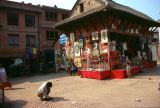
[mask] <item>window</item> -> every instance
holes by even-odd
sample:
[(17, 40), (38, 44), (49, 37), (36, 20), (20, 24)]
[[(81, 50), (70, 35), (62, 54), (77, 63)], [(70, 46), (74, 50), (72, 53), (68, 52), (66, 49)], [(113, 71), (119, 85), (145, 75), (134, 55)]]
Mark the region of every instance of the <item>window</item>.
[(26, 15), (25, 18), (25, 23), (26, 27), (35, 27), (35, 16), (30, 15)]
[(36, 40), (35, 35), (26, 35), (26, 47), (36, 47)]
[(82, 2), (80, 5), (80, 12), (81, 14), (84, 10), (84, 6)]
[(8, 42), (9, 48), (18, 48), (19, 44), (18, 45), (19, 41), (19, 35), (17, 34), (8, 34)]
[(57, 21), (58, 19), (58, 13), (54, 12), (47, 12), (46, 10), (45, 14), (46, 20), (49, 21)]
[(54, 40), (58, 38), (58, 32), (56, 31), (46, 31), (46, 40)]
[(67, 14), (62, 14), (62, 20), (66, 19), (68, 16)]
[(14, 13), (7, 13), (7, 24), (10, 25), (18, 25), (19, 23), (19, 19), (18, 14)]

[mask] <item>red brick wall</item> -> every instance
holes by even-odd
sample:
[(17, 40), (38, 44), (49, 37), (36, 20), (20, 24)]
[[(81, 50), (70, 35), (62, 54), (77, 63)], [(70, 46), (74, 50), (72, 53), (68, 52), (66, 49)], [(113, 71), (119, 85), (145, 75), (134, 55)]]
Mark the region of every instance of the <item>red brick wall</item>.
[[(42, 7), (29, 4), (20, 3), (12, 2), (5, 2), (0, 1), (0, 24), (2, 24), (5, 26), (2, 28), (0, 28), (0, 48), (8, 48), (8, 34), (19, 34), (19, 48), (26, 48), (26, 36), (27, 34), (31, 35), (35, 35), (36, 37), (37, 48), (38, 48), (40, 43), (40, 48), (41, 50), (55, 47), (51, 46), (50, 45), (55, 42), (53, 40), (51, 41), (46, 40), (46, 30), (54, 30), (54, 24), (61, 20), (62, 20), (62, 13), (67, 13), (68, 15), (69, 11), (68, 10), (58, 9), (60, 8), (46, 7), (44, 8)], [(17, 26), (11, 26), (7, 25), (7, 11), (11, 12), (15, 12), (19, 14), (19, 25)], [(58, 21), (46, 21), (45, 18), (45, 10), (47, 10), (48, 9), (54, 12), (54, 11), (58, 12)], [(31, 15), (35, 16), (35, 27), (25, 27), (25, 15)], [(38, 37), (39, 35), (40, 42), (38, 45)], [(13, 9), (9, 9), (8, 7), (12, 8)], [(38, 26), (39, 23), (39, 28)], [(39, 17), (39, 21), (38, 19)]]

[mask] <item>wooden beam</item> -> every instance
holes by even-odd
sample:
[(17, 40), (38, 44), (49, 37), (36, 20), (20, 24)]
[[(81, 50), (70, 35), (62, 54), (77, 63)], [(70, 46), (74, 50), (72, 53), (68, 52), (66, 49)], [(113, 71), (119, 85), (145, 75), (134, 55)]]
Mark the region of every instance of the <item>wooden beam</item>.
[(93, 23), (98, 19), (95, 19), (95, 14), (92, 18), (88, 19), (89, 24), (96, 32), (97, 30), (96, 23)]
[(155, 27), (152, 31), (153, 32), (159, 27)]
[(152, 31), (154, 27), (151, 27), (150, 31)]
[(80, 28), (80, 24), (78, 23), (76, 23), (77, 31), (78, 29), (79, 34), (82, 34), (82, 32)]
[(82, 25), (84, 28), (87, 34), (89, 31), (89, 30), (86, 25), (87, 24), (82, 23)]
[(146, 26), (145, 26), (142, 32), (143, 35), (147, 30), (149, 28)]
[(132, 22), (131, 25), (129, 29), (129, 33), (130, 33), (132, 28), (134, 24)]
[(126, 25), (123, 30), (125, 32), (128, 27), (130, 24), (130, 23), (131, 22), (127, 21)]
[[(111, 29), (111, 27), (116, 17), (114, 16), (112, 16), (111, 23), (109, 26), (109, 29)], [(109, 20), (109, 22), (110, 22), (110, 21)]]
[(102, 13), (101, 11), (100, 17), (102, 18), (100, 21), (100, 22), (104, 29), (108, 28), (107, 27), (107, 16), (105, 12)]

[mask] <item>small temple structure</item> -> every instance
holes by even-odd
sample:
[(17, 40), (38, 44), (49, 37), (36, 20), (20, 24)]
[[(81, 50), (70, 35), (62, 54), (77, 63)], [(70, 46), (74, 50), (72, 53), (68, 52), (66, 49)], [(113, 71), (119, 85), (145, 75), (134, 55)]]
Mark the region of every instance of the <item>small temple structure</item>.
[(83, 77), (87, 77), (92, 78), (101, 79), (109, 77), (116, 78), (122, 78), (126, 77), (125, 67), (128, 61), (131, 65), (131, 72), (132, 74), (140, 72), (141, 68), (148, 68), (155, 67), (157, 63), (158, 58), (157, 53), (157, 39), (153, 38), (153, 33), (160, 25), (160, 23), (154, 20), (148, 16), (131, 8), (117, 3), (111, 0), (78, 0), (73, 7), (69, 18), (59, 22), (55, 26), (56, 28), (62, 31), (63, 35), (65, 34), (67, 37), (66, 42), (62, 45), (65, 52), (65, 55), (69, 63), (74, 62), (78, 66)]

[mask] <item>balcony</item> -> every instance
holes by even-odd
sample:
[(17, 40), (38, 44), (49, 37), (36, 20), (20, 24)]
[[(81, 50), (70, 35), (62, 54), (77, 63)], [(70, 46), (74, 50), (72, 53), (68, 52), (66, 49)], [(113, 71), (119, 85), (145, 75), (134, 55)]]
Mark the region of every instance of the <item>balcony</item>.
[(25, 48), (0, 48), (0, 57), (23, 57), (25, 53)]

